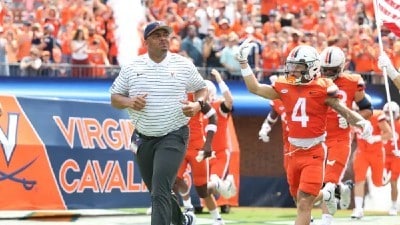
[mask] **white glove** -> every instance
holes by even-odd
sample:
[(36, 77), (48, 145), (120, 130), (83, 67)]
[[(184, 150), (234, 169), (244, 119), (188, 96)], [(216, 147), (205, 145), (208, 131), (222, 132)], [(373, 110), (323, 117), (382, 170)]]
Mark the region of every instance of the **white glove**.
[(373, 135), (367, 139), (366, 140), (369, 144), (373, 144), (377, 142), (382, 141), (381, 135)]
[[(204, 158), (204, 151), (202, 150), (200, 151), (199, 151), (197, 156), (195, 158), (197, 162), (201, 162)], [(216, 151), (212, 151), (211, 155), (212, 156), (207, 158), (214, 158), (216, 157), (215, 152)]]
[(343, 129), (347, 129), (348, 128), (348, 124), (347, 120), (343, 117), (342, 116), (338, 116), (338, 124), (339, 128)]
[(249, 38), (247, 38), (239, 47), (239, 51), (236, 55), (236, 59), (241, 63), (243, 63), (247, 62), (248, 56), (250, 52), (251, 48), (253, 45), (254, 44), (250, 44), (251, 39)]
[(396, 157), (400, 157), (400, 150), (393, 150), (392, 152)]
[(259, 139), (266, 143), (269, 142), (270, 136), (269, 138), (268, 134), (271, 130), (271, 127), (268, 122), (264, 122), (259, 132)]
[(371, 121), (365, 120), (360, 120), (360, 121), (356, 123), (359, 127), (360, 125), (362, 129), (361, 135), (360, 133), (361, 137), (361, 138), (366, 140), (372, 136), (373, 128), (370, 122)]
[(395, 69), (390, 59), (385, 52), (383, 54), (379, 56), (378, 61), (378, 66), (382, 71), (385, 66), (386, 68), (387, 74), (390, 78), (390, 79), (394, 80), (398, 75), (399, 77), (399, 72)]

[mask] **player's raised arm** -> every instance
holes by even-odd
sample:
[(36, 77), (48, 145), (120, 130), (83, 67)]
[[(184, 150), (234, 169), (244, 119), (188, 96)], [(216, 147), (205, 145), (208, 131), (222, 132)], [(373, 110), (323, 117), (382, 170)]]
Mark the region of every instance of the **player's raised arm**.
[(245, 82), (247, 89), (252, 93), (265, 98), (270, 99), (274, 99), (279, 98), (279, 97), (278, 93), (274, 90), (272, 86), (265, 84), (263, 84), (259, 83), (250, 66), (249, 65), (247, 60), (251, 47), (250, 39), (246, 39), (240, 46), (239, 48), (239, 52), (236, 56), (236, 58), (239, 62), (241, 67), (241, 73)]

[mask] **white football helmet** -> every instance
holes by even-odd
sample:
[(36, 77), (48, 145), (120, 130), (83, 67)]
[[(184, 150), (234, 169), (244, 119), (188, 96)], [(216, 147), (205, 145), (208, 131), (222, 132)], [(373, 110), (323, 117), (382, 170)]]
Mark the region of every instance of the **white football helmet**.
[(394, 120), (395, 119), (398, 119), (400, 116), (400, 108), (398, 104), (396, 102), (392, 101), (387, 103), (386, 103), (383, 108), (383, 110), (385, 113), (387, 119), (389, 120), (390, 118), (389, 110), (391, 110), (393, 115)]
[(209, 80), (205, 80), (206, 86), (207, 86), (209, 99), (212, 101), (216, 99), (217, 95), (217, 89), (213, 82)]
[(291, 50), (288, 56), (286, 61), (285, 68), (286, 77), (288, 82), (296, 85), (308, 83), (318, 76), (320, 76), (320, 67), (319, 54), (315, 48), (307, 45), (300, 45)]
[(321, 72), (322, 76), (335, 80), (343, 70), (344, 68), (345, 62), (345, 58), (346, 58), (344, 53), (339, 47), (333, 46), (331, 46), (326, 48), (321, 52), (320, 56), (321, 68)]

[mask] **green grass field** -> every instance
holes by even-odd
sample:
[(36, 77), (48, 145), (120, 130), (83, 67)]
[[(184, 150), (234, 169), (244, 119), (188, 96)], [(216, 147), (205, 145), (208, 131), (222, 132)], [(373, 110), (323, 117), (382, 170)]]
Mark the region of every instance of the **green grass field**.
[[(296, 208), (275, 208), (253, 207), (232, 207), (230, 214), (222, 214), (223, 219), (228, 222), (225, 224), (246, 225), (275, 225), (294, 224), (294, 220), (296, 216)], [(360, 224), (389, 225), (400, 225), (400, 217), (390, 217), (397, 221), (398, 219), (398, 223), (389, 222), (383, 222), (386, 218), (386, 212), (373, 212), (371, 211), (365, 212), (365, 219), (356, 221), (350, 221), (351, 210), (338, 210), (335, 216), (335, 220), (340, 219), (342, 220), (340, 224), (349, 224), (349, 225), (362, 223)], [(317, 219), (317, 220), (321, 218), (321, 209), (315, 208), (312, 213), (313, 217)], [(197, 218), (211, 219), (207, 211), (201, 214), (197, 214)], [(141, 213), (145, 213), (146, 209), (144, 207), (139, 209), (135, 209), (135, 211)], [(374, 219), (374, 220), (381, 221), (382, 223), (378, 222), (370, 221)]]

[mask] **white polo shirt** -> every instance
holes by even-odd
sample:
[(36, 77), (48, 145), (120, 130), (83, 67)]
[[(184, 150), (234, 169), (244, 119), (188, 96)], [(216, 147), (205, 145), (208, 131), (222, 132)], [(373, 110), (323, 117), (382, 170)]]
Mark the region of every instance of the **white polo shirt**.
[(193, 92), (202, 88), (206, 87), (204, 80), (192, 62), (188, 59), (180, 55), (173, 53), (168, 53), (165, 59), (161, 63), (156, 63), (149, 58), (148, 54), (142, 55), (135, 58), (132, 63), (122, 67), (120, 73), (113, 83), (110, 89), (110, 94), (119, 94), (131, 97), (141, 94), (147, 93), (146, 104), (145, 108), (139, 111), (134, 110), (131, 108), (127, 108), (128, 113), (136, 129), (141, 133), (147, 136), (162, 136), (180, 128), (188, 123), (189, 118), (184, 115), (182, 111), (182, 103), (179, 101), (187, 99), (187, 92)]

